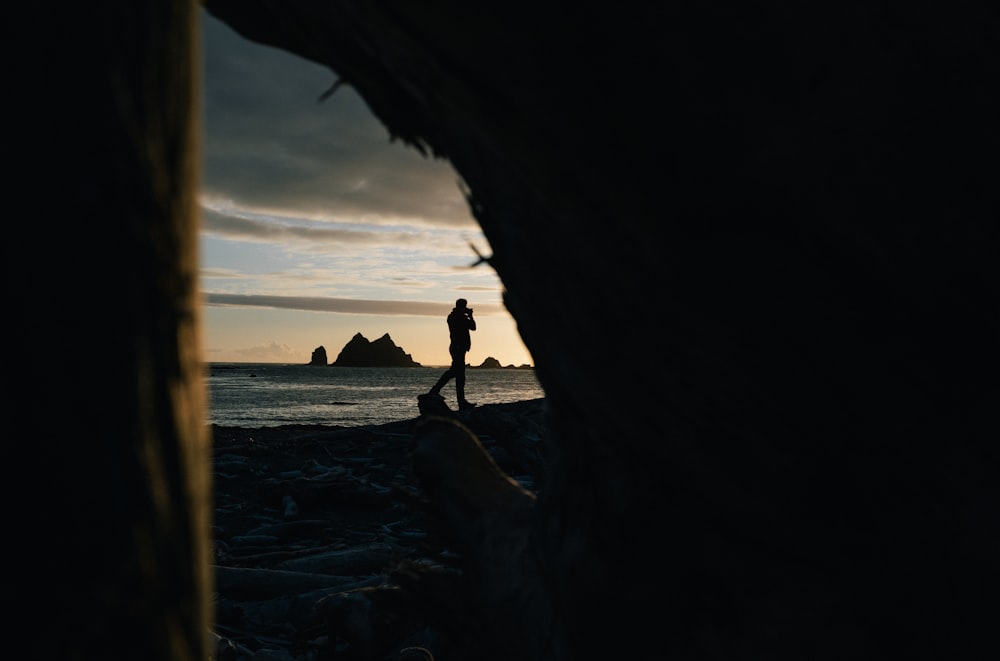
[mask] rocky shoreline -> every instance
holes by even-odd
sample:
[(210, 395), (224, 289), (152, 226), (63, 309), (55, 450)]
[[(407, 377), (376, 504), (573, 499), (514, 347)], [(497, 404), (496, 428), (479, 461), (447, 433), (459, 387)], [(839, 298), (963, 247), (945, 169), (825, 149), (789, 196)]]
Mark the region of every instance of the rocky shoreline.
[[(358, 659), (445, 659), (455, 652), (463, 637), (453, 630), (462, 617), (449, 609), (461, 599), (448, 594), (460, 586), (461, 558), (440, 531), (410, 465), (414, 441), (413, 429), (421, 417), (382, 425), (354, 428), (296, 425), (250, 429), (212, 426), (214, 471), (214, 517), (215, 627), (218, 661)], [(498, 468), (534, 493), (544, 486), (547, 425), (543, 398), (524, 402), (486, 405), (451, 415), (473, 432)]]

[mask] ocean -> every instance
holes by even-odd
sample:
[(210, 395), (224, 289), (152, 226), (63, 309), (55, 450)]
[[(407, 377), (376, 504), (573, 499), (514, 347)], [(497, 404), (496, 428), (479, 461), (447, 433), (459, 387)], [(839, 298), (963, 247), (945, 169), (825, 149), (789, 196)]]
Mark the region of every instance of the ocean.
[[(442, 367), (384, 368), (358, 368), (260, 363), (210, 363), (205, 366), (206, 381), (209, 403), (206, 422), (220, 426), (254, 428), (296, 424), (315, 424), (346, 427), (373, 425), (416, 418), (419, 414), (416, 397), (428, 391), (446, 369)], [(487, 369), (471, 368), (466, 370), (466, 398), (478, 404), (505, 403), (536, 399), (545, 396), (532, 369)], [(442, 390), (447, 406), (457, 409), (454, 379)]]

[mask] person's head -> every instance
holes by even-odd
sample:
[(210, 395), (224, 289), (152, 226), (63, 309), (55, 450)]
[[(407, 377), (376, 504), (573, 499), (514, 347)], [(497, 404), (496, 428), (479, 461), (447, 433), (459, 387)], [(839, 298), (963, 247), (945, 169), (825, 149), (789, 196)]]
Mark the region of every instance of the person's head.
[(467, 307), (467, 300), (463, 298), (460, 298), (456, 300), (456, 307), (460, 309), (463, 309)]

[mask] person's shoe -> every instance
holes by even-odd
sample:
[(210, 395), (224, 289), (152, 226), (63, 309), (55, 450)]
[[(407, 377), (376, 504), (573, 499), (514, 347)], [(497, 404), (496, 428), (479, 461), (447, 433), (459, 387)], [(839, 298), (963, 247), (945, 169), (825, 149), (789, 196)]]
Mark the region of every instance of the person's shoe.
[(459, 410), (465, 410), (473, 408), (477, 405), (471, 402), (465, 401), (460, 401), (459, 404)]
[(444, 399), (443, 395), (442, 395), (438, 392), (432, 390), (427, 393), (428, 396), (434, 397), (440, 399)]

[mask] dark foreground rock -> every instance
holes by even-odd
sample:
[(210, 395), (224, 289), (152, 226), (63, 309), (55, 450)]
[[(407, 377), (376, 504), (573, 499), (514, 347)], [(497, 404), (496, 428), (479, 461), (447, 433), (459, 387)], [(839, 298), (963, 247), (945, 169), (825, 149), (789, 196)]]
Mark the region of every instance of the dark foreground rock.
[[(259, 659), (369, 659), (446, 658), (464, 644), (478, 624), (463, 621), (463, 585), (461, 552), (445, 537), (413, 471), (414, 429), (427, 415), (384, 425), (354, 428), (299, 425), (251, 429), (214, 426), (215, 631), (220, 661)], [(512, 477), (527, 492), (535, 493), (544, 486), (547, 428), (543, 399), (482, 406), (451, 417), (474, 434), (498, 471)]]

